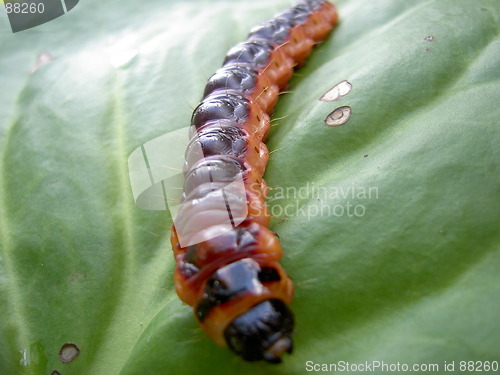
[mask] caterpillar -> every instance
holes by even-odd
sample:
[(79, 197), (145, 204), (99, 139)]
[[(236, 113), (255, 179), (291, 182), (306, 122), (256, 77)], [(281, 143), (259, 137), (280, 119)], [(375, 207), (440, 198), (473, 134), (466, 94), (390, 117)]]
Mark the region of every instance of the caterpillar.
[[(181, 300), (193, 307), (195, 317), (207, 335), (222, 347), (227, 346), (246, 361), (264, 360), (271, 363), (280, 363), (282, 354), (292, 352), (292, 333), (294, 329), (294, 316), (289, 307), (293, 296), (293, 282), (279, 263), (283, 253), (277, 235), (269, 229), (270, 217), (265, 201), (268, 188), (263, 176), (270, 155), (265, 144), (270, 127), (270, 116), (277, 101), (279, 93), (285, 89), (296, 67), (304, 64), (313, 47), (326, 38), (337, 21), (337, 12), (333, 4), (324, 0), (304, 0), (279, 13), (273, 18), (253, 28), (246, 39), (229, 50), (221, 67), (208, 80), (201, 101), (192, 114), (191, 123), (193, 131), (185, 156), (183, 196), (178, 214), (171, 229), (171, 242), (176, 263), (174, 278), (176, 291)], [(241, 203), (242, 198), (227, 186), (241, 176), (244, 187), (244, 215), (237, 224), (228, 207), (235, 203)], [(181, 230), (195, 235), (197, 240), (182, 244)], [(214, 197), (222, 194), (226, 203), (222, 208), (214, 203)], [(220, 224), (220, 217), (227, 217), (229, 212), (231, 227)]]

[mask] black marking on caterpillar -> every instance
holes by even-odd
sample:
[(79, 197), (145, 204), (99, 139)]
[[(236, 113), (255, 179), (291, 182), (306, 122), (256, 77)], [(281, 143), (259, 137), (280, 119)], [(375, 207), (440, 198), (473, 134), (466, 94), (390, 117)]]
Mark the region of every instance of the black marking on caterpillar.
[[(223, 66), (208, 80), (201, 102), (193, 112), (191, 123), (194, 129), (185, 156), (185, 176), (183, 200), (173, 227), (171, 241), (176, 261), (175, 284), (179, 297), (194, 308), (195, 315), (202, 328), (218, 345), (227, 346), (247, 361), (263, 360), (273, 363), (279, 363), (284, 352), (291, 353), (294, 317), (289, 307), (293, 296), (293, 286), (291, 280), (279, 263), (282, 251), (278, 238), (268, 227), (270, 218), (265, 201), (267, 185), (262, 177), (270, 154), (264, 144), (270, 127), (270, 117), (281, 90), (285, 89), (295, 67), (303, 64), (314, 46), (326, 38), (337, 21), (336, 8), (326, 0), (303, 0), (251, 30), (247, 39), (230, 49), (223, 62)], [(218, 219), (230, 217), (232, 225), (236, 214), (228, 210), (236, 204), (244, 204), (245, 216), (228, 230)], [(243, 198), (227, 187), (240, 175), (244, 186)], [(182, 246), (184, 233), (196, 227), (197, 240)], [(224, 205), (217, 205), (213, 198), (222, 191)]]

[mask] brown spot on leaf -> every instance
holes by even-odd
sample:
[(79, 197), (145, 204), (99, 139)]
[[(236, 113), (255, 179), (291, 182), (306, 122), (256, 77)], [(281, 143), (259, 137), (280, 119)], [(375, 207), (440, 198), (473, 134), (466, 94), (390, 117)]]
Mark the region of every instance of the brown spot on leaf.
[(48, 53), (40, 53), (37, 57), (37, 59), (34, 65), (31, 67), (30, 71), (31, 75), (33, 73), (39, 68), (43, 65), (47, 64), (53, 61), (55, 59)]
[(339, 126), (344, 124), (349, 120), (351, 113), (351, 107), (347, 106), (345, 106), (337, 108), (326, 117), (324, 121), (327, 126)]
[(329, 102), (338, 100), (349, 93), (352, 89), (352, 85), (348, 81), (344, 80), (332, 88), (327, 92), (319, 99), (320, 101)]
[(69, 281), (72, 282), (81, 280), (86, 278), (87, 277), (87, 273), (85, 272), (73, 272), (69, 277)]
[(76, 344), (72, 343), (65, 343), (61, 348), (59, 352), (59, 358), (61, 362), (66, 363), (73, 361), (80, 354), (80, 350)]

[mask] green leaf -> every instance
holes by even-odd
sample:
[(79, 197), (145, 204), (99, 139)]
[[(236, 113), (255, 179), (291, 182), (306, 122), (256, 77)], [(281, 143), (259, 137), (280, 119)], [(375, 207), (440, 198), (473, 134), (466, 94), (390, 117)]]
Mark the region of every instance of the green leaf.
[[(329, 39), (318, 47), (291, 82), (291, 93), (282, 96), (276, 111), (268, 146), (273, 152), (265, 177), (271, 187), (269, 205), (274, 216), (271, 229), (278, 232), (284, 248), (283, 264), (295, 282), (296, 294), (292, 307), (296, 315), (295, 351), (280, 366), (244, 362), (209, 340), (197, 325), (189, 307), (181, 303), (175, 294), (167, 212), (143, 211), (134, 206), (127, 170), (127, 156), (143, 143), (188, 124), (208, 77), (217, 69), (229, 47), (244, 39), (251, 27), (291, 4), (287, 1), (189, 1), (109, 2), (86, 0), (66, 15), (41, 26), (12, 35), (6, 16), (0, 22), (0, 75), (2, 86), (0, 113), (0, 374), (49, 374), (56, 369), (62, 374), (305, 374), (306, 362), (363, 364), (381, 360), (388, 364), (437, 364), (443, 374), (445, 361), (459, 371), (459, 361), (500, 361), (500, 237), (499, 120), (500, 74), (499, 1), (492, 0), (396, 1), (338, 0), (340, 23)], [(352, 107), (351, 119), (341, 127), (326, 127), (322, 120), (340, 105)], [(342, 80), (350, 81), (353, 91), (336, 102), (320, 102), (319, 97)], [(58, 353), (64, 343), (75, 343), (81, 351), (75, 360), (62, 364)]]

